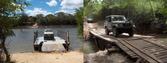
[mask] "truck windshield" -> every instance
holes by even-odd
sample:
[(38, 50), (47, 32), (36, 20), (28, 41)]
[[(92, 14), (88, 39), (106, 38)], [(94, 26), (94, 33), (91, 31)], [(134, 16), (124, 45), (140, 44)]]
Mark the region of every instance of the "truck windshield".
[(54, 34), (44, 34), (44, 40), (56, 40), (54, 38)]
[(125, 17), (119, 16), (121, 17), (113, 17), (112, 20), (115, 21), (126, 21)]

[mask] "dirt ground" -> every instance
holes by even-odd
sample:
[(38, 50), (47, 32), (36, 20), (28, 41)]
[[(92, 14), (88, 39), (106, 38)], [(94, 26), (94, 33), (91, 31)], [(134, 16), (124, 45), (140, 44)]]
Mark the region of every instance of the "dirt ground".
[(107, 52), (107, 50), (103, 50), (105, 51), (99, 51), (95, 53), (86, 54), (84, 57), (85, 57), (84, 62), (87, 63), (134, 63), (128, 59), (127, 56), (125, 56), (119, 53), (113, 53), (108, 55)]
[(74, 51), (70, 52), (65, 52), (67, 53), (63, 52), (58, 52), (46, 53), (34, 52), (30, 53), (32, 52), (26, 53), (19, 53), (11, 54), (11, 57), (14, 62), (19, 63), (83, 63), (83, 53), (78, 51)]

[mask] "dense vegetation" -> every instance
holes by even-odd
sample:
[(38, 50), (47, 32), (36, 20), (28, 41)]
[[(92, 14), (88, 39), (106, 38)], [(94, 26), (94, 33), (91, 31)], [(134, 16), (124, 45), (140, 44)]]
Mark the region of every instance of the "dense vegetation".
[(42, 14), (38, 14), (35, 16), (28, 16), (27, 14), (23, 13), (21, 15), (20, 19), (18, 21), (18, 25), (31, 25), (37, 23), (40, 25), (76, 25), (76, 23), (75, 16), (71, 14), (69, 14), (62, 12), (58, 12), (60, 13), (57, 13), (53, 15), (54, 14), (49, 14), (45, 16)]
[(75, 16), (77, 23), (78, 31), (79, 35), (81, 35), (82, 37), (83, 29), (83, 17), (84, 13), (83, 15), (84, 10), (82, 6), (81, 8), (77, 9), (76, 10)]
[(6, 40), (6, 39), (9, 35), (10, 36), (14, 35), (13, 31), (10, 29), (15, 25), (12, 25), (16, 23), (17, 20), (18, 22), (19, 15), (17, 15), (16, 11), (22, 11), (24, 7), (27, 7), (25, 6), (30, 5), (24, 1), (26, 0), (1, 0), (0, 3), (0, 43), (3, 50), (6, 55), (5, 54), (6, 58), (5, 62), (8, 63), (12, 60), (10, 60), (10, 55), (6, 47), (6, 42), (5, 44)]
[(97, 21), (98, 20), (104, 21), (105, 16), (113, 14), (125, 15), (128, 19), (128, 20), (132, 20), (135, 24), (136, 26), (136, 31), (141, 33), (145, 33), (156, 32), (161, 33), (165, 32), (167, 28), (166, 24), (167, 16), (167, 3), (166, 5), (167, 1), (165, 0), (83, 0), (85, 1), (84, 8), (85, 8), (84, 11), (84, 15), (89, 16), (89, 15), (93, 15)]

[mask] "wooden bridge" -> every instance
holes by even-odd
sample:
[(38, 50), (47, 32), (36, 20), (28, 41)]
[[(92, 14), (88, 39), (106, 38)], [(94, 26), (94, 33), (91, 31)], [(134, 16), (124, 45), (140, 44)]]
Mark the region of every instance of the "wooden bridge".
[(101, 50), (113, 48), (111, 47), (116, 46), (119, 48), (125, 53), (133, 59), (134, 59), (136, 63), (167, 63), (167, 47), (161, 44), (159, 44), (154, 41), (149, 40), (150, 36), (139, 36), (137, 35), (133, 37), (129, 37), (125, 35), (121, 35), (121, 36), (116, 38), (116, 37), (105, 35), (104, 30), (105, 29), (90, 29), (89, 32), (89, 39), (91, 39), (98, 48), (99, 49)]

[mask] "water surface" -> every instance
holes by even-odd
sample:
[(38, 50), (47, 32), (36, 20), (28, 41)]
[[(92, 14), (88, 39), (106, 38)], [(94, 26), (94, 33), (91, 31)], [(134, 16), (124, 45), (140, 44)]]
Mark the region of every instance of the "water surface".
[(37, 28), (35, 29), (28, 27), (21, 27), (13, 29), (13, 30), (15, 34), (15, 36), (9, 37), (7, 38), (6, 43), (10, 53), (14, 53), (25, 52), (32, 52), (33, 50), (33, 38), (34, 32), (38, 30), (39, 32), (39, 36), (42, 36), (43, 34), (44, 29), (48, 29), (48, 28), (53, 30), (55, 34), (57, 31), (67, 31), (69, 32), (70, 42), (71, 43), (70, 46), (72, 50), (77, 50), (81, 49), (82, 45), (82, 40), (78, 37), (77, 28), (76, 26), (50, 26), (46, 28), (46, 27)]

